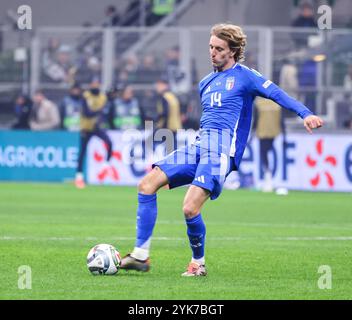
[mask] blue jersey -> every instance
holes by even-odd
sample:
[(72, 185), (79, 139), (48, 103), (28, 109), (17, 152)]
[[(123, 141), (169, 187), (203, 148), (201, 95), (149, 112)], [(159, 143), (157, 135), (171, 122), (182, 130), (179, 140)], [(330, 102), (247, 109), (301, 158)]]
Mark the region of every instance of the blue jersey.
[[(215, 142), (221, 146), (221, 151), (234, 158), (236, 167), (238, 168), (244, 152), (248, 137), (251, 125), (252, 113), (252, 104), (256, 96), (260, 96), (274, 101), (283, 107), (294, 112), (302, 118), (312, 114), (308, 108), (288, 95), (281, 89), (271, 81), (266, 79), (258, 72), (243, 65), (236, 63), (233, 67), (221, 72), (213, 72), (200, 81), (199, 88), (201, 103), (203, 110), (202, 116), (200, 122), (200, 139), (198, 142), (201, 146), (205, 140), (211, 140), (214, 138), (209, 138), (209, 132), (214, 130), (222, 135), (225, 133), (230, 137), (221, 140), (221, 143)], [(210, 144), (208, 141), (204, 144)]]

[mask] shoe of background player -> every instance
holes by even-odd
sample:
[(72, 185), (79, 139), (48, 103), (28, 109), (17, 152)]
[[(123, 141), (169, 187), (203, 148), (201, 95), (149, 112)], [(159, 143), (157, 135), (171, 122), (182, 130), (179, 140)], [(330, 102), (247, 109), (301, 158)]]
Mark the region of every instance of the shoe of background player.
[(76, 188), (81, 189), (85, 188), (85, 184), (83, 176), (83, 174), (79, 173), (77, 173), (76, 176), (75, 180), (75, 184)]
[(144, 272), (146, 272), (150, 270), (150, 259), (148, 258), (145, 260), (139, 260), (131, 256), (131, 254), (127, 254), (126, 256), (122, 258), (120, 268), (126, 270), (134, 270)]
[(187, 271), (182, 274), (182, 276), (188, 277), (195, 276), (206, 276), (207, 274), (207, 272), (205, 268), (205, 265), (201, 265), (195, 262), (190, 262), (188, 266)]
[(273, 184), (272, 175), (270, 171), (266, 171), (264, 174), (264, 182), (262, 188), (262, 192), (273, 192), (274, 188)]

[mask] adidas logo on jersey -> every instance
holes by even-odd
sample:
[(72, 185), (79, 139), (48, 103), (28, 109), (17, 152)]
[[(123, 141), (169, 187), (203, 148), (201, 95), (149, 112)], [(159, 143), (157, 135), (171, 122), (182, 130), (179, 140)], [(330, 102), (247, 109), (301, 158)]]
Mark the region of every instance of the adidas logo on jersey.
[(200, 183), (205, 183), (205, 180), (203, 175), (201, 176), (200, 176), (196, 178), (195, 177), (195, 181), (202, 182)]
[(205, 92), (205, 94), (209, 93), (211, 89), (211, 85), (210, 87), (209, 85)]

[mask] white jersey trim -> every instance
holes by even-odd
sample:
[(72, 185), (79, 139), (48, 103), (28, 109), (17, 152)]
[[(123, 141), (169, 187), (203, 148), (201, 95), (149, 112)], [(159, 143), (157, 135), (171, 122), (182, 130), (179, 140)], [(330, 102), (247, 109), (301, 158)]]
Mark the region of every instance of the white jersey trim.
[(234, 157), (236, 150), (237, 134), (237, 130), (239, 122), (239, 119), (238, 119), (235, 126), (233, 136), (231, 143), (230, 153), (230, 157)]

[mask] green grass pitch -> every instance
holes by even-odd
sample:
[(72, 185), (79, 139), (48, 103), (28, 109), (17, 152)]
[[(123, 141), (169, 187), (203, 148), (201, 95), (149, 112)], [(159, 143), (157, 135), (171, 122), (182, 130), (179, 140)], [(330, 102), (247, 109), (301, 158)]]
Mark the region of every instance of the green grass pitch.
[[(162, 190), (158, 195), (158, 221), (154, 232), (151, 255), (152, 269), (147, 273), (127, 272), (121, 269), (116, 276), (92, 276), (86, 268), (86, 256), (91, 247), (99, 243), (109, 243), (115, 245), (123, 256), (134, 247), (137, 188), (90, 186), (83, 190), (76, 190), (72, 184), (30, 184), (0, 183), (0, 299), (203, 299), (352, 299), (352, 198), (351, 194), (290, 192), (287, 197), (247, 190), (230, 191), (226, 189), (216, 201), (209, 201), (205, 206), (202, 213), (207, 226), (206, 257), (208, 276), (200, 278), (184, 278), (180, 276), (190, 260), (191, 252), (188, 244), (182, 211), (182, 203), (186, 188), (180, 188), (172, 191)], [(32, 289), (18, 289), (19, 278), (18, 268), (23, 265), (30, 266), (32, 275)], [(331, 267), (331, 289), (320, 289), (318, 285), (319, 278), (328, 274), (317, 272), (322, 264)]]

